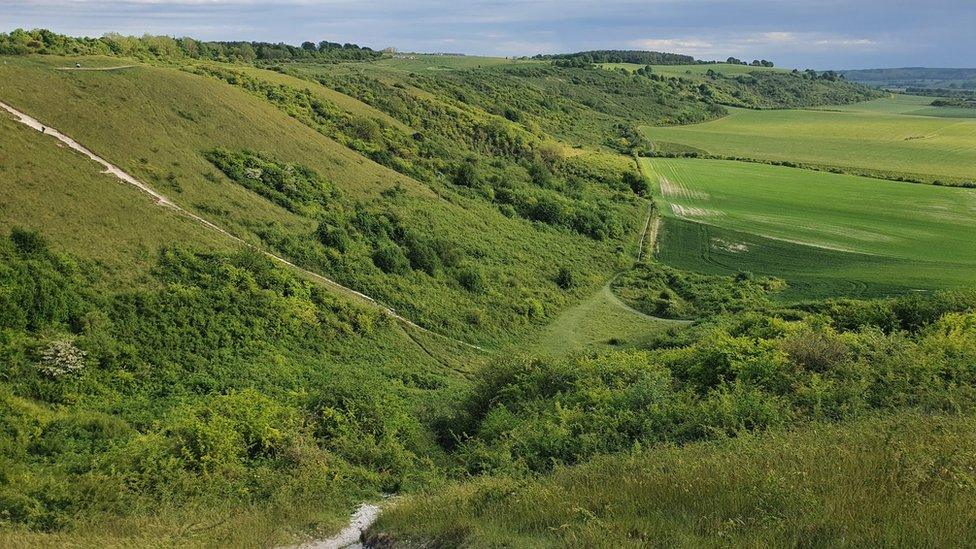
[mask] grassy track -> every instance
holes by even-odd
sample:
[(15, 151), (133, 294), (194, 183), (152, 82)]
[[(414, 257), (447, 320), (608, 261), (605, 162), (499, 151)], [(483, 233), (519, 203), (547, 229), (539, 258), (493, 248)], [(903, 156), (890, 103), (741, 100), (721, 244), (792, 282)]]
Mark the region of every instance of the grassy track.
[(611, 348), (619, 348), (634, 345), (680, 322), (652, 318), (627, 307), (614, 295), (608, 285), (577, 305), (565, 311), (550, 324), (538, 339), (533, 350), (543, 353), (560, 356), (576, 352), (601, 350)]
[(970, 221), (976, 213), (976, 191), (908, 184), (749, 163), (688, 159), (644, 159), (644, 167), (656, 176), (663, 202), (661, 210), (667, 218), (660, 239), (659, 258), (677, 267), (717, 274), (747, 271), (784, 277), (795, 286), (788, 296), (815, 297), (834, 294), (875, 295), (893, 291), (960, 286), (971, 283), (971, 274), (976, 267), (976, 231)]
[(829, 110), (780, 110), (760, 111), (735, 109), (728, 117), (702, 124), (673, 127), (644, 127), (645, 134), (652, 140), (685, 145), (705, 150), (712, 154), (778, 161), (792, 161), (857, 170), (881, 176), (912, 176), (927, 180), (942, 179), (959, 182), (976, 180), (976, 121), (972, 118), (956, 118), (933, 116), (926, 110), (924, 116), (905, 114), (927, 108), (925, 103), (916, 98), (906, 99), (897, 97)]

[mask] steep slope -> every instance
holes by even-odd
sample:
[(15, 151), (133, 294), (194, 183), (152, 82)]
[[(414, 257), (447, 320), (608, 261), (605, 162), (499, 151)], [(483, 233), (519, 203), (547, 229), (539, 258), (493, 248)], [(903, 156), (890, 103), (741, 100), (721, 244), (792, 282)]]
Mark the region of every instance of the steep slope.
[[(374, 296), (428, 328), (485, 342), (500, 342), (555, 313), (590, 284), (597, 284), (615, 268), (619, 239), (638, 230), (641, 203), (634, 197), (617, 199), (625, 229), (617, 238), (602, 241), (517, 217), (509, 217), (482, 200), (446, 192), (384, 168), (328, 138), (264, 100), (235, 86), (174, 68), (140, 65), (120, 71), (57, 71), (68, 61), (51, 57), (15, 58), (1, 68), (4, 76), (0, 96), (18, 108), (69, 133), (98, 154), (166, 193), (178, 204), (217, 223), (246, 240), (274, 248), (304, 266), (333, 276), (351, 287)], [(225, 177), (206, 156), (213, 150), (256, 151), (278, 164), (306, 167), (338, 190), (336, 202), (348, 217), (359, 211), (412, 232), (432, 246), (449, 247), (450, 262), (427, 272), (412, 268), (387, 273), (375, 265), (376, 241), (358, 243), (350, 254), (334, 254), (321, 245), (315, 231), (323, 219), (291, 211)], [(566, 292), (552, 281), (560, 265), (573, 264), (582, 287)], [(463, 285), (472, 276), (479, 281), (475, 292)]]

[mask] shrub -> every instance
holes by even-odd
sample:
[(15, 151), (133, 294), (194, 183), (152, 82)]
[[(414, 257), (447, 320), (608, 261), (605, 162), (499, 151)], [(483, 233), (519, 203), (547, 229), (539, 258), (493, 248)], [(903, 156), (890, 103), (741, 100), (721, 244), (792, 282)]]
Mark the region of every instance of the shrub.
[(387, 240), (378, 244), (374, 252), (372, 257), (374, 264), (384, 272), (388, 274), (404, 274), (410, 269), (410, 261), (399, 246), (392, 241)]
[(467, 266), (460, 269), (457, 275), (457, 279), (460, 285), (468, 291), (474, 293), (483, 293), (486, 289), (486, 280), (484, 275), (480, 269), (474, 266)]
[(561, 266), (557, 274), (555, 280), (556, 284), (561, 288), (565, 290), (574, 287), (576, 283), (574, 274), (567, 266)]
[(40, 353), (40, 359), (37, 367), (40, 372), (52, 378), (58, 378), (70, 374), (78, 372), (84, 368), (87, 353), (77, 348), (71, 339), (63, 338), (50, 342)]

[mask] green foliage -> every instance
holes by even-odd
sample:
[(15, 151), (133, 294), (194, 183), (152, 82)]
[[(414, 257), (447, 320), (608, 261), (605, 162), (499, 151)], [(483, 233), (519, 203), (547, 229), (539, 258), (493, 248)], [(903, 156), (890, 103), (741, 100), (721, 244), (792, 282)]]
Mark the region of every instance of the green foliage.
[(379, 57), (381, 53), (351, 44), (342, 45), (323, 41), (319, 45), (310, 47), (298, 47), (280, 43), (276, 44), (261, 42), (208, 42), (185, 38), (146, 35), (139, 37), (110, 33), (100, 38), (77, 38), (59, 34), (45, 29), (30, 30), (17, 29), (9, 33), (0, 33), (0, 55), (46, 54), (61, 55), (112, 55), (166, 60), (197, 59), (249, 62), (271, 62), (309, 60), (332, 62), (356, 60), (370, 60)]
[[(372, 491), (399, 489), (427, 474), (418, 455), (427, 448), (413, 404), (406, 400), (402, 382), (384, 375), (387, 318), (374, 310), (355, 306), (279, 268), (259, 253), (205, 254), (176, 247), (161, 250), (150, 286), (110, 292), (94, 291), (96, 282), (78, 276), (73, 263), (43, 246), (42, 239), (19, 230), (14, 237), (0, 241), (0, 270), (4, 295), (11, 300), (0, 335), (0, 519), (4, 524), (50, 532), (73, 528), (87, 520), (146, 515), (164, 501), (179, 506), (221, 501), (220, 506), (293, 504), (307, 497), (342, 500)], [(396, 349), (392, 377), (420, 375), (427, 388), (441, 387), (444, 378), (426, 368), (403, 367), (410, 351)], [(365, 374), (349, 370), (347, 359), (372, 354), (375, 366)], [(85, 369), (66, 367), (66, 359), (84, 360)], [(22, 241), (35, 242), (25, 254)], [(238, 500), (232, 505), (225, 499), (230, 493)]]
[(334, 186), (325, 181), (316, 173), (303, 165), (278, 162), (260, 154), (245, 150), (234, 152), (222, 149), (216, 149), (206, 153), (205, 157), (230, 179), (295, 213), (312, 217), (319, 216), (339, 195)]
[(644, 263), (618, 277), (613, 283), (613, 290), (628, 304), (647, 314), (664, 318), (695, 319), (724, 313), (766, 308), (771, 304), (769, 296), (784, 288), (783, 281), (767, 278), (755, 279), (746, 273), (727, 277), (704, 275), (675, 269), (656, 263)]
[(576, 285), (576, 280), (572, 270), (565, 266), (561, 266), (556, 276), (555, 281), (558, 286), (563, 289), (569, 289)]
[(906, 413), (837, 425), (821, 424), (714, 442), (632, 449), (626, 453), (598, 458), (577, 467), (557, 467), (552, 475), (527, 478), (489, 477), (459, 482), (437, 491), (403, 498), (384, 512), (365, 538), (370, 541), (392, 540), (402, 545), (548, 547), (705, 547), (718, 545), (739, 547), (830, 546), (968, 546), (976, 539), (972, 526), (974, 498), (971, 467), (976, 445), (971, 434), (976, 422), (971, 415), (945, 417)]
[[(880, 410), (891, 411), (907, 407), (934, 410), (970, 409), (974, 402), (971, 388), (976, 380), (976, 317), (971, 313), (944, 312), (974, 307), (973, 298), (960, 296), (941, 304), (901, 302), (893, 307), (906, 309), (896, 316), (910, 323), (915, 314), (927, 315), (933, 322), (911, 332), (897, 330), (886, 333), (876, 325), (861, 325), (854, 331), (837, 331), (826, 317), (789, 313), (782, 316), (746, 312), (700, 327), (691, 339), (663, 336), (648, 350), (611, 351), (600, 355), (565, 358), (511, 358), (483, 369), (461, 408), (444, 417), (439, 430), (441, 439), (471, 473), (548, 471), (555, 465), (582, 462), (590, 456), (668, 441), (683, 442), (772, 428), (810, 420), (847, 420)], [(926, 310), (940, 311), (933, 317)]]

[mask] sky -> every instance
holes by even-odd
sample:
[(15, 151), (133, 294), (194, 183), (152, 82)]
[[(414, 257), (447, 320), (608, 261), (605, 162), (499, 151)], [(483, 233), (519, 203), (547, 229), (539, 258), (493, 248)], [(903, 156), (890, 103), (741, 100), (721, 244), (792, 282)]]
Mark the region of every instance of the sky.
[(702, 59), (769, 59), (785, 67), (831, 69), (919, 66), (940, 67), (973, 67), (976, 63), (976, 0), (450, 0), (35, 0), (0, 0), (0, 32), (19, 28), (46, 28), (71, 35), (100, 36), (107, 32), (164, 34), (210, 40), (254, 40), (298, 44), (305, 40), (351, 42), (377, 49), (392, 46), (402, 51), (449, 52), (503, 56), (515, 56), (599, 49), (642, 49), (690, 54)]

